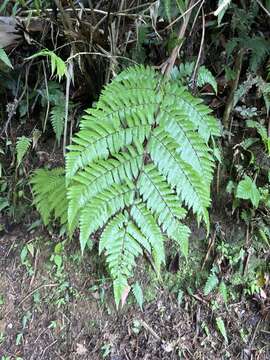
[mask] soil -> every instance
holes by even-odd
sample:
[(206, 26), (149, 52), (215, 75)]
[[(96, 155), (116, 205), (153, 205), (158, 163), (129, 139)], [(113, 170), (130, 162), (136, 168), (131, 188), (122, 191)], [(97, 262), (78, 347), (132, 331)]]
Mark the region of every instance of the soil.
[[(213, 311), (210, 300), (199, 292), (191, 294), (185, 293), (180, 306), (175, 295), (162, 287), (158, 288), (156, 300), (146, 302), (142, 311), (135, 305), (130, 302), (117, 312), (112, 299), (110, 285), (101, 277), (97, 280), (97, 271), (90, 255), (80, 259), (79, 249), (69, 244), (62, 255), (64, 265), (58, 272), (52, 256), (54, 244), (59, 240), (52, 235), (26, 231), (18, 227), (0, 237), (0, 359), (49, 360), (59, 359), (70, 360), (95, 360), (99, 359), (120, 360), (139, 360), (222, 359), (270, 359), (270, 340), (269, 309), (266, 315), (252, 299), (232, 302), (218, 313), (225, 322), (228, 344), (217, 330), (216, 323), (217, 313)], [(22, 254), (22, 250), (25, 246), (29, 250), (26, 259)], [(98, 287), (92, 286), (99, 281), (101, 285)]]

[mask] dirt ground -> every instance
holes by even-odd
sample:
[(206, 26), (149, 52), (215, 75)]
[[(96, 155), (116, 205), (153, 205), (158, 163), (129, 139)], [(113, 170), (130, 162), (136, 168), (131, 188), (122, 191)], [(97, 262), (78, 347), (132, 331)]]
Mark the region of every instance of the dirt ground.
[[(82, 261), (74, 248), (66, 250), (63, 260), (63, 264), (59, 264), (52, 256), (52, 243), (56, 243), (57, 239), (45, 237), (16, 227), (10, 232), (1, 235), (0, 241), (0, 359), (47, 360), (61, 359), (68, 360), (94, 360), (98, 359), (121, 360), (140, 360), (221, 359), (270, 359), (270, 331), (269, 316), (262, 313), (254, 301), (240, 301), (231, 303), (219, 313), (226, 325), (228, 344), (216, 329), (214, 313), (209, 301), (198, 292), (192, 295), (184, 294), (181, 305), (177, 301), (176, 296), (159, 287), (156, 300), (145, 303), (143, 311), (130, 302), (120, 311), (116, 312), (112, 299), (108, 296), (111, 292), (106, 279), (97, 279), (97, 273), (94, 269), (95, 265), (89, 254)], [(28, 249), (27, 255), (23, 249)], [(101, 285), (96, 287), (99, 280)]]

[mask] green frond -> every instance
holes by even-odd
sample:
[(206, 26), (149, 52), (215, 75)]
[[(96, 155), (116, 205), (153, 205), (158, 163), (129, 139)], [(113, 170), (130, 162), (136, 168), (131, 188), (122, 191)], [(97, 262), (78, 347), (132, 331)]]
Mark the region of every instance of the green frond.
[(24, 136), (20, 137), (19, 137), (16, 143), (16, 150), (17, 162), (17, 166), (21, 166), (20, 165), (22, 161), (22, 160), (26, 154), (29, 149), (32, 140), (31, 139)]
[(160, 172), (166, 176), (167, 180), (171, 186), (176, 188), (177, 194), (179, 194), (188, 207), (188, 208), (192, 208), (193, 212), (204, 218), (207, 225), (208, 221), (207, 209), (210, 204), (209, 188), (205, 183), (200, 173), (196, 172), (191, 165), (183, 160), (177, 152), (178, 145), (174, 139), (170, 135), (160, 128), (156, 128), (152, 133), (152, 135), (149, 146), (149, 151), (153, 161), (158, 168)]
[(111, 159), (98, 161), (91, 164), (82, 171), (79, 171), (73, 178), (73, 184), (68, 189), (69, 208), (68, 213), (71, 234), (77, 225), (78, 213), (95, 195), (114, 184), (120, 184), (128, 179), (130, 181), (137, 177), (143, 164), (143, 148), (139, 143), (137, 147), (131, 146), (127, 147), (126, 152), (122, 152), (113, 155)]
[(164, 90), (165, 94), (166, 103), (172, 107), (182, 110), (186, 118), (194, 124), (199, 133), (203, 139), (207, 142), (211, 136), (220, 136), (220, 129), (218, 124), (215, 118), (211, 114), (212, 112), (210, 108), (203, 104), (203, 102), (201, 99), (193, 97), (184, 87), (179, 87), (178, 83), (172, 83), (170, 87), (168, 84)]
[[(174, 67), (171, 74), (171, 78), (174, 80), (179, 80), (185, 85), (189, 83), (191, 77), (194, 70), (195, 64), (195, 62), (189, 62), (185, 63), (181, 63), (178, 67)], [(204, 66), (200, 66), (198, 70), (197, 79), (197, 85), (199, 88), (204, 86), (207, 84), (211, 85), (217, 95), (217, 83), (211, 71)]]
[(162, 119), (160, 120), (160, 124), (174, 139), (178, 143), (177, 153), (179, 153), (182, 159), (191, 165), (193, 169), (202, 174), (204, 179), (208, 185), (211, 183), (213, 177), (214, 165), (214, 160), (208, 145), (196, 130), (195, 125), (187, 119), (183, 112), (175, 110), (167, 110), (166, 103), (164, 100), (164, 109), (162, 106)]
[(219, 282), (219, 280), (215, 273), (210, 273), (208, 277), (204, 287), (204, 294), (207, 295), (214, 290), (217, 286)]
[(43, 169), (39, 169), (35, 171), (30, 181), (34, 195), (34, 203), (41, 215), (43, 222), (47, 226), (51, 218), (59, 218), (61, 224), (65, 224), (67, 221), (67, 213), (68, 205), (65, 182), (64, 169), (62, 168), (57, 168), (51, 170)]
[(80, 224), (80, 238), (81, 250), (84, 251), (86, 245), (89, 239), (90, 235), (105, 225), (108, 220), (112, 216), (119, 211), (124, 209), (126, 206), (130, 206), (134, 201), (134, 186), (131, 182), (127, 185), (123, 185), (121, 186), (116, 184), (111, 186), (111, 187), (93, 197), (85, 207), (81, 211), (79, 220)]
[(128, 278), (132, 276), (136, 257), (142, 254), (144, 248), (150, 252), (150, 246), (139, 230), (130, 219), (129, 215), (125, 212), (124, 214), (118, 214), (110, 221), (101, 235), (99, 251), (101, 253), (105, 248), (106, 252), (106, 260), (108, 264), (109, 270), (113, 280), (114, 288), (114, 293), (117, 306), (118, 306), (120, 300), (123, 292), (128, 285)]
[(87, 111), (80, 124), (80, 131), (74, 137), (66, 158), (66, 182), (68, 205), (68, 212), (58, 208), (64, 200), (64, 195), (59, 186), (51, 189), (57, 181), (52, 179), (53, 185), (43, 184), (46, 190), (40, 193), (37, 180), (33, 185), (36, 196), (36, 204), (48, 223), (51, 214), (62, 217), (68, 213), (68, 225), (71, 234), (77, 226), (80, 231), (80, 244), (83, 251), (91, 236), (98, 231), (102, 232), (99, 241), (99, 253), (104, 252), (114, 287), (115, 300), (118, 305), (124, 292), (128, 287), (128, 280), (133, 274), (137, 256), (146, 253), (153, 258), (153, 263), (157, 273), (160, 274), (161, 267), (165, 262), (165, 242), (166, 236), (175, 241), (184, 256), (188, 258), (188, 248), (189, 228), (181, 222), (187, 212), (182, 206), (192, 209), (199, 219), (203, 218), (209, 229), (208, 210), (210, 203), (210, 186), (213, 176), (214, 162), (211, 150), (208, 145), (209, 138), (219, 134), (219, 127), (210, 110), (200, 99), (195, 98), (178, 82), (163, 81), (161, 76), (152, 69), (139, 66), (126, 70), (105, 87), (95, 107)]
[(64, 102), (62, 103), (56, 104), (52, 109), (50, 113), (50, 118), (54, 132), (56, 136), (56, 139), (59, 146), (60, 142), (64, 127), (65, 115), (65, 104)]
[(66, 175), (68, 180), (74, 176), (78, 170), (87, 166), (92, 162), (102, 159), (108, 159), (111, 153), (116, 153), (120, 150), (131, 144), (135, 141), (142, 144), (144, 140), (150, 136), (151, 126), (147, 124), (142, 124), (138, 120), (132, 127), (124, 128), (113, 128), (113, 126), (106, 126), (97, 125), (96, 132), (87, 130), (81, 130), (78, 135), (74, 139), (74, 143), (78, 145), (70, 145), (68, 149), (72, 151), (68, 155), (66, 163)]
[(132, 206), (130, 213), (135, 222), (151, 246), (152, 250), (152, 254), (155, 264), (158, 274), (160, 271), (161, 264), (165, 262), (164, 238), (160, 228), (157, 223), (154, 216), (152, 214), (143, 203), (139, 203)]
[(197, 85), (198, 87), (202, 87), (206, 85), (207, 84), (211, 85), (211, 86), (215, 92), (216, 95), (218, 91), (217, 86), (217, 82), (211, 71), (204, 66), (200, 66), (198, 72)]
[(168, 184), (166, 180), (159, 172), (156, 167), (152, 164), (147, 164), (144, 169), (141, 177), (138, 183), (138, 188), (141, 195), (149, 210), (154, 213), (157, 219), (158, 224), (162, 227), (163, 231), (168, 233), (169, 237), (174, 231), (178, 224), (178, 221), (184, 218), (186, 214), (186, 210), (182, 208), (179, 204), (179, 200), (178, 195), (174, 194), (172, 188)]

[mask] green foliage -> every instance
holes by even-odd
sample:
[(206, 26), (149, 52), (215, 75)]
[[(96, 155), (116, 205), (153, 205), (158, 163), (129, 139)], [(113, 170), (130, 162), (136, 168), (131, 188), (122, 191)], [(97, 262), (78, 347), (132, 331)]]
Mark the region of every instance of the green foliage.
[(231, 55), (235, 49), (243, 48), (250, 51), (251, 55), (250, 54), (249, 66), (250, 70), (255, 73), (258, 69), (261, 64), (265, 61), (267, 57), (270, 53), (270, 41), (260, 36), (256, 36), (250, 37), (243, 35), (243, 37), (236, 37), (229, 40), (226, 47), (226, 51), (227, 57), (231, 56)]
[(43, 221), (45, 225), (48, 225), (51, 219), (54, 218), (59, 219), (61, 224), (65, 224), (67, 221), (67, 209), (68, 207), (66, 190), (64, 174), (64, 168), (57, 168), (52, 170), (40, 169), (36, 170), (30, 182), (31, 183), (34, 195), (34, 203), (37, 209), (40, 213)]
[(51, 72), (53, 76), (56, 71), (56, 75), (60, 81), (64, 75), (65, 77), (67, 73), (67, 67), (64, 61), (52, 51), (48, 50), (49, 49), (44, 49), (33, 55), (27, 58), (27, 60), (33, 59), (38, 57), (42, 57), (44, 56), (49, 58), (51, 63)]
[(245, 179), (240, 181), (237, 187), (236, 196), (238, 198), (249, 200), (252, 202), (253, 206), (258, 207), (258, 206), (260, 199), (260, 193), (256, 185), (256, 184), (249, 176), (245, 176)]
[[(181, 63), (178, 67), (174, 67), (171, 74), (172, 79), (177, 80), (179, 79), (183, 84), (188, 84), (192, 75), (194, 69), (195, 63), (193, 62), (189, 62), (185, 63)], [(197, 81), (197, 86), (200, 88), (206, 85), (207, 84), (211, 85), (211, 86), (217, 95), (217, 83), (214, 76), (213, 75), (205, 66), (200, 66), (198, 70)]]
[(216, 275), (215, 271), (212, 271), (208, 277), (206, 283), (204, 287), (204, 294), (207, 295), (214, 290), (217, 286), (219, 282), (218, 277)]
[(13, 67), (8, 56), (7, 55), (4, 49), (0, 47), (0, 60), (3, 62), (9, 67), (13, 69)]
[(228, 293), (226, 284), (225, 284), (223, 280), (221, 283), (220, 281), (219, 288), (219, 292), (222, 297), (223, 300), (225, 304), (227, 303), (228, 299)]
[(132, 291), (135, 298), (137, 302), (137, 303), (142, 311), (143, 311), (143, 304), (144, 300), (143, 293), (142, 289), (139, 283), (137, 282), (132, 285)]
[(55, 105), (52, 109), (50, 113), (50, 118), (56, 137), (56, 139), (58, 143), (59, 146), (60, 142), (64, 127), (65, 115), (65, 104), (64, 102), (60, 102), (60, 103)]
[(17, 162), (17, 166), (20, 166), (21, 163), (23, 158), (29, 149), (32, 140), (31, 139), (24, 136), (23, 136), (19, 138), (18, 139), (16, 143), (16, 150)]
[(265, 126), (260, 123), (256, 121), (251, 120), (247, 120), (246, 123), (247, 127), (256, 129), (259, 134), (267, 152), (270, 156), (270, 139), (268, 136), (267, 130)]
[(218, 17), (218, 25), (220, 25), (223, 17), (224, 16), (226, 11), (229, 7), (231, 2), (231, 0), (219, 0), (218, 3), (218, 8), (215, 10), (214, 15)]
[(188, 1), (186, 0), (162, 0), (160, 3), (159, 14), (162, 18), (163, 17), (170, 22), (171, 22), (172, 18), (173, 18), (179, 15), (179, 14), (183, 14), (187, 8)]
[[(210, 186), (213, 175), (214, 162), (211, 150), (207, 143), (210, 136), (219, 135), (219, 128), (209, 109), (198, 99), (191, 96), (184, 87), (174, 82), (161, 82), (161, 77), (150, 68), (137, 67), (126, 70), (104, 89), (95, 108), (89, 109), (80, 124), (80, 130), (69, 147), (66, 162), (66, 177), (68, 204), (68, 222), (71, 235), (76, 227), (80, 227), (80, 244), (83, 251), (91, 235), (103, 228), (99, 243), (99, 253), (105, 252), (107, 264), (114, 284), (115, 299), (118, 306), (122, 295), (128, 286), (128, 279), (133, 276), (133, 270), (136, 264), (136, 257), (146, 252), (152, 255), (157, 275), (165, 258), (164, 244), (166, 235), (175, 241), (187, 258), (189, 229), (180, 222), (185, 217), (186, 212), (181, 203), (196, 214), (199, 220), (203, 219), (209, 228), (209, 224), (207, 208), (210, 204)], [(52, 174), (45, 187), (39, 186), (40, 180), (45, 181), (47, 171), (41, 170), (32, 179), (38, 209), (42, 211), (44, 195), (50, 194), (55, 201), (53, 182), (59, 181), (60, 173)], [(47, 224), (52, 211), (59, 215), (60, 210), (54, 211), (55, 207), (62, 202), (65, 192), (61, 191), (61, 201), (48, 204), (42, 216)], [(64, 182), (64, 178), (55, 188), (58, 192)], [(66, 210), (63, 205), (61, 215)], [(45, 192), (40, 192), (43, 187)]]
[(219, 331), (223, 337), (226, 343), (228, 343), (227, 333), (225, 325), (223, 319), (221, 317), (217, 317), (216, 320), (216, 324)]

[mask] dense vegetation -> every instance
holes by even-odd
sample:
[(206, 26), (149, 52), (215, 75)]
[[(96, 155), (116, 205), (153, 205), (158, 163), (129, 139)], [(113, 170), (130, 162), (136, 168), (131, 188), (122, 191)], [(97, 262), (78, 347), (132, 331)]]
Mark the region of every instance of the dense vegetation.
[[(183, 300), (201, 302), (214, 316), (202, 321), (196, 317), (196, 338), (203, 332), (209, 337), (211, 323), (225, 344), (212, 357), (237, 358), (237, 345), (231, 349), (229, 308), (235, 304), (247, 302), (259, 317), (254, 330), (246, 330), (240, 323), (238, 331), (251, 359), (254, 340), (260, 330), (269, 337), (270, 284), (269, 280), (270, 228), (270, 45), (269, 35), (270, 1), (203, 0), (123, 1), (22, 1), (5, 0), (0, 6), (0, 229), (3, 238), (19, 229), (22, 234), (35, 234), (38, 239), (48, 239), (50, 258), (60, 294), (69, 272), (65, 262), (72, 253), (78, 272), (83, 271), (83, 262), (90, 260), (92, 276), (104, 279), (93, 283), (92, 289), (102, 297), (102, 306), (113, 295), (118, 312), (134, 303), (143, 311), (145, 306), (156, 302), (160, 291), (172, 296), (172, 302), (181, 308)], [(37, 269), (35, 246), (42, 247), (42, 240), (34, 245), (22, 242), (18, 244), (21, 264), (34, 279)], [(170, 359), (191, 358), (191, 353), (170, 344), (174, 350), (167, 350), (163, 339), (164, 352), (172, 353)], [(0, 326), (0, 360), (21, 358), (1, 350), (1, 345), (5, 346), (5, 335)], [(143, 321), (133, 325), (132, 331), (139, 334), (142, 326), (158, 340), (158, 335)], [(264, 346), (258, 341), (258, 351), (264, 360), (270, 357), (269, 343)], [(114, 359), (112, 346), (101, 348), (102, 357)], [(204, 358), (198, 353), (194, 358)]]

